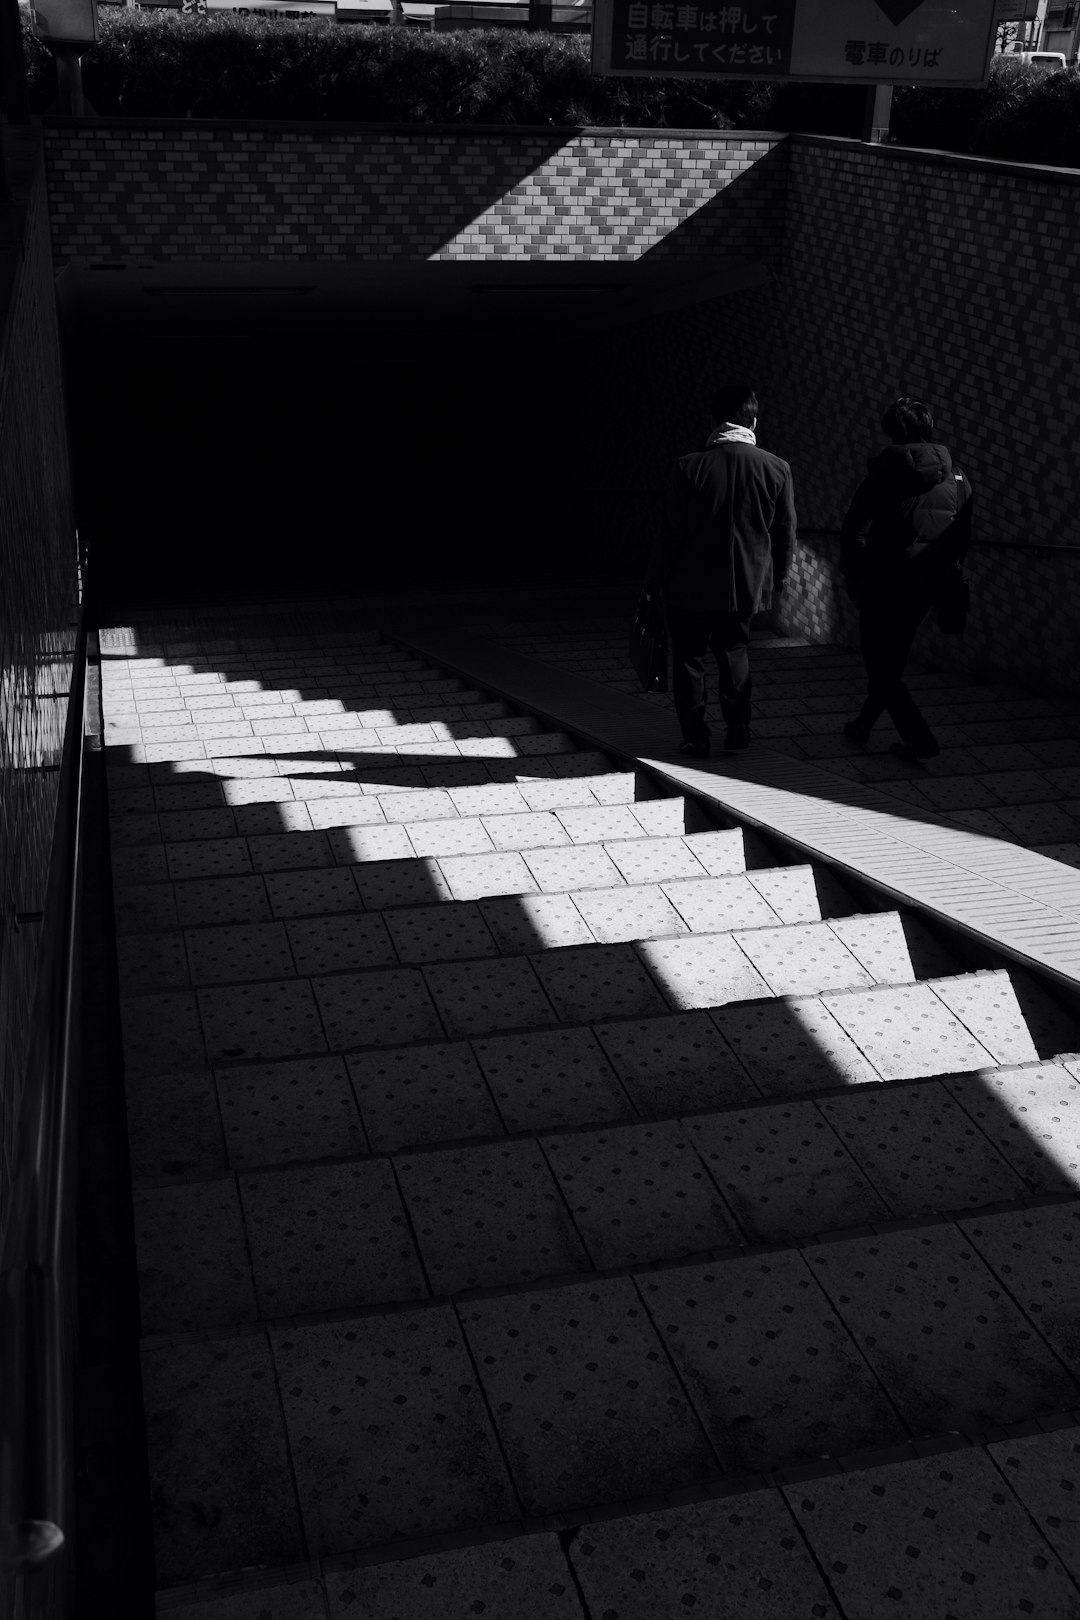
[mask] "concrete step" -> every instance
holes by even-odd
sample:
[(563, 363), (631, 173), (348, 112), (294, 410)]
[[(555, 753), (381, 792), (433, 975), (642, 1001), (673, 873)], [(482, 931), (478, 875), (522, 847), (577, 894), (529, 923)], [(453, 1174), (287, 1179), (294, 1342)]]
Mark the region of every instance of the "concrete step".
[[(973, 1438), (993, 1437), (1001, 1425), (1048, 1419), (1080, 1403), (1080, 1362), (1060, 1306), (1042, 1310), (1042, 1277), (1080, 1241), (1080, 1205), (1072, 1203), (928, 1224), (620, 1276), (286, 1325), (147, 1344), (141, 1357), (159, 1522), (158, 1570), (165, 1585), (251, 1564), (299, 1562), (304, 1546), (322, 1558), (552, 1514), (573, 1515), (620, 1502), (810, 1463), (956, 1430)], [(186, 1435), (201, 1432), (197, 1472)]]

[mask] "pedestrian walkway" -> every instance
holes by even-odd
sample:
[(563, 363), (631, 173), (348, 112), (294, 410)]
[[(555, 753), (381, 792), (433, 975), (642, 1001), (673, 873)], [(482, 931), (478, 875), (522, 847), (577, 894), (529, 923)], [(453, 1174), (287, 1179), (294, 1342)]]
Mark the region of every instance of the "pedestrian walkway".
[[(1079, 1614), (1080, 1339), (1074, 1246), (1080, 1241), (1080, 1026), (1042, 977), (1014, 964), (971, 972), (963, 941), (771, 838), (760, 817), (724, 814), (720, 796), (762, 786), (734, 776), (685, 794), (616, 737), (595, 748), (584, 683), (536, 660), (574, 656), (548, 642), (518, 661), (491, 636), (458, 637), (456, 660), (420, 651), (424, 628), (283, 630), (179, 642), (102, 631), (102, 681), (160, 1611), (205, 1620), (466, 1620), (665, 1620), (669, 1617), (1071, 1616)], [(561, 703), (587, 718), (563, 730), (539, 718)], [(470, 683), (460, 661), (469, 646), (488, 672)], [(502, 658), (516, 701), (490, 675)]]

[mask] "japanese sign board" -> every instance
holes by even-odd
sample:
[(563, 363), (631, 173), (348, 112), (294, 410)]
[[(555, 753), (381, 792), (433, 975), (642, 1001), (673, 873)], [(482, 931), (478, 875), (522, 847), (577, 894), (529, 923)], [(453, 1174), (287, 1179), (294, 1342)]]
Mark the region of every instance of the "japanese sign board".
[(601, 75), (772, 78), (874, 84), (932, 83), (942, 86), (973, 86), (987, 82), (996, 16), (995, 0), (795, 0), (744, 0), (735, 6), (714, 0), (594, 0), (592, 69)]
[(99, 39), (100, 33), (96, 0), (33, 0), (33, 31), (36, 37), (55, 44), (91, 45)]

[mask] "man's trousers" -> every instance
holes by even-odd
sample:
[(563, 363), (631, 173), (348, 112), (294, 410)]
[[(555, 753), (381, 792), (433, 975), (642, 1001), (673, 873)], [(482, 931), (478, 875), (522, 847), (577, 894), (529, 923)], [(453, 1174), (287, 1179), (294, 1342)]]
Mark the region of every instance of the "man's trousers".
[(751, 614), (713, 610), (697, 611), (671, 605), (667, 607), (673, 666), (673, 694), (676, 713), (684, 739), (695, 743), (708, 740), (710, 734), (706, 721), (706, 687), (704, 661), (710, 646), (716, 656), (719, 673), (718, 692), (722, 716), (728, 728), (743, 729), (749, 726), (751, 703), (751, 680), (749, 652)]
[(884, 711), (888, 713), (903, 742), (909, 746), (920, 747), (934, 743), (933, 734), (903, 680), (903, 675), (917, 629), (929, 610), (929, 603), (923, 602), (860, 606), (859, 612), (860, 646), (867, 674), (867, 695), (857, 722), (868, 732)]

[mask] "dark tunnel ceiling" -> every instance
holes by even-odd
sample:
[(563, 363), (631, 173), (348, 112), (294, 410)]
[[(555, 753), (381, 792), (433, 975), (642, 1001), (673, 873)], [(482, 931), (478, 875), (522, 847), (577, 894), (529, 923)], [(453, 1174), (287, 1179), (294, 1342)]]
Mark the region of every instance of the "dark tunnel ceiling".
[(331, 345), (358, 351), (425, 351), (486, 343), (545, 347), (764, 284), (769, 275), (761, 264), (698, 258), (692, 261), (528, 261), (382, 262), (348, 266), (306, 261), (140, 267), (127, 263), (65, 268), (57, 278), (58, 305), (66, 341), (76, 347), (87, 344), (207, 342), (255, 346), (269, 342), (302, 349)]

